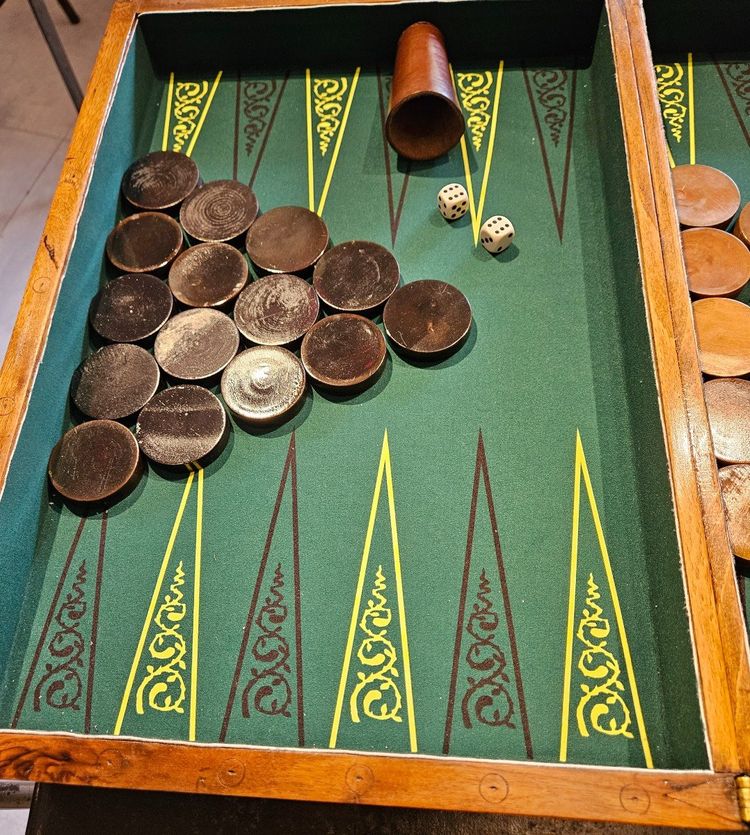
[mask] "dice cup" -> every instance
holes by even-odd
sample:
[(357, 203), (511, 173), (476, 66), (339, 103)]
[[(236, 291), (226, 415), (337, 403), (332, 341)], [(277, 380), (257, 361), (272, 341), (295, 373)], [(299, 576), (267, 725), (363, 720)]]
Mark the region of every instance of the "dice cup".
[(464, 118), (456, 97), (442, 33), (429, 22), (417, 22), (405, 29), (399, 38), (393, 75), (390, 105), (386, 123), (386, 135), (391, 146), (401, 155), (412, 160), (432, 160), (444, 154), (458, 143), (464, 131)]

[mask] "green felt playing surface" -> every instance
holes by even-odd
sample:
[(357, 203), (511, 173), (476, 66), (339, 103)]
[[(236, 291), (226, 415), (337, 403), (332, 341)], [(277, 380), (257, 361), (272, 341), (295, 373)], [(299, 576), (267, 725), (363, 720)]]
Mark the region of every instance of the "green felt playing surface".
[[(411, 164), (395, 156), (382, 138), (392, 56), (375, 65), (373, 42), (394, 42), (413, 9), (405, 7), (345, 10), (363, 57), (331, 52), (330, 9), (226, 15), (145, 16), (131, 47), (108, 120), (38, 379), (0, 509), (7, 545), (4, 556), (2, 721), (12, 727), (183, 740), (354, 749), (637, 766), (700, 768), (707, 766), (669, 484), (645, 317), (608, 32), (603, 22), (593, 52), (522, 67), (484, 37), (474, 53), (460, 27), (450, 57), (468, 125), (464, 145), (432, 164)], [(86, 315), (89, 300), (108, 274), (102, 263), (103, 243), (120, 210), (116, 186), (132, 158), (162, 146), (191, 153), (205, 180), (233, 177), (252, 184), (263, 209), (294, 203), (321, 211), (334, 243), (362, 237), (392, 248), (405, 281), (435, 277), (458, 285), (472, 304), (475, 326), (461, 351), (437, 365), (417, 366), (392, 353), (376, 386), (352, 399), (311, 391), (299, 415), (279, 428), (250, 434), (234, 425), (226, 451), (202, 472), (169, 474), (151, 469), (133, 495), (109, 511), (84, 518), (46, 499), (43, 471), (49, 450), (68, 421), (67, 380), (87, 348)], [(307, 33), (305, 59), (263, 63), (251, 51), (233, 65), (231, 45), (244, 33), (267, 50), (283, 26)], [(509, 216), (517, 229), (516, 244), (496, 258), (475, 244), (477, 222), (496, 212)], [(474, 213), (449, 226), (437, 213), (436, 192), (451, 180), (471, 185)], [(157, 46), (174, 20), (188, 45), (208, 33), (199, 62)], [(452, 4), (420, 4), (419, 15), (447, 26)]]

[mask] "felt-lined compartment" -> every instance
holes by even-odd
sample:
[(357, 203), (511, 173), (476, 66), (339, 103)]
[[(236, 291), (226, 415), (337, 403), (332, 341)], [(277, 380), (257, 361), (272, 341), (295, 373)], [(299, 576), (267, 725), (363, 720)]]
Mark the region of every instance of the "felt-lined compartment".
[[(666, 460), (644, 308), (609, 34), (598, 3), (501, 3), (423, 5), (141, 15), (110, 112), (44, 356), (0, 508), (6, 540), (2, 594), (2, 720), (5, 726), (196, 741), (363, 749), (550, 761), (568, 762), (703, 769), (707, 764)], [(345, 400), (315, 391), (291, 423), (254, 435), (234, 426), (226, 451), (201, 474), (167, 476), (152, 469), (134, 494), (109, 512), (84, 519), (46, 499), (45, 466), (50, 447), (69, 424), (66, 381), (88, 348), (88, 302), (108, 274), (102, 256), (105, 237), (120, 213), (117, 185), (131, 159), (165, 143), (193, 156), (205, 180), (235, 176), (254, 185), (262, 210), (289, 203), (321, 208), (334, 242), (366, 237), (394, 250), (405, 281), (438, 277), (458, 285), (473, 305), (475, 324), (463, 349), (437, 365), (419, 368), (391, 352), (384, 374), (372, 389)], [(394, 47), (401, 28), (418, 18), (442, 27), (470, 122), (465, 145), (432, 164), (407, 164), (385, 145), (382, 128)], [(470, 215), (449, 227), (437, 213), (436, 192), (448, 181), (470, 182), (480, 220), (497, 212), (513, 219), (517, 243), (496, 259), (475, 246)], [(171, 680), (179, 710), (149, 707), (153, 674), (163, 660), (149, 651), (154, 640), (185, 648)], [(62, 628), (66, 642), (84, 647), (69, 670), (49, 645)], [(186, 609), (171, 633), (156, 621), (165, 595)], [(371, 680), (379, 690), (386, 718), (371, 718), (364, 703)], [(371, 648), (386, 640), (393, 665), (365, 663)], [(66, 687), (78, 694), (75, 708), (54, 706)], [(66, 596), (82, 615), (68, 632)], [(184, 511), (170, 552), (167, 544), (184, 496)], [(50, 695), (49, 685), (70, 672), (75, 675)], [(489, 106), (468, 95), (474, 84)], [(571, 599), (571, 552), (577, 557)], [(596, 722), (591, 706), (607, 705)]]

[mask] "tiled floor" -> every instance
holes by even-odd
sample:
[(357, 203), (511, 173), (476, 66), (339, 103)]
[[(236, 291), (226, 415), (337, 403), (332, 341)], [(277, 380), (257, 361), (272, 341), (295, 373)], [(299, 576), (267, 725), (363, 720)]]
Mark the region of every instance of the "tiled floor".
[[(0, 189), (0, 358), (3, 357), (66, 151), (76, 113), (26, 0), (7, 0), (0, 8)], [(82, 22), (74, 27), (68, 22), (55, 0), (46, 0), (49, 9), (80, 82), (84, 88), (94, 61), (111, 5), (107, 0), (73, 0)]]
[[(0, 183), (0, 360), (3, 358), (69, 141), (76, 113), (26, 0), (7, 0), (0, 8)], [(54, 0), (46, 1), (82, 87), (88, 78), (109, 13), (110, 0), (73, 0), (82, 22), (72, 27)], [(27, 809), (0, 808), (0, 834), (21, 835), (26, 831)], [(5, 806), (4, 797), (0, 792), (0, 806)]]

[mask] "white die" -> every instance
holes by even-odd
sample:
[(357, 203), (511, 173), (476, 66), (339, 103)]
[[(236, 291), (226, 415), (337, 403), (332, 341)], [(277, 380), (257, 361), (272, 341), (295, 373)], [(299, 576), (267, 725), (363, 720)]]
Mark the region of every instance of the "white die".
[(493, 254), (500, 253), (509, 247), (515, 234), (515, 230), (510, 220), (503, 216), (496, 215), (489, 218), (482, 226), (480, 232), (480, 237), (482, 244), (487, 251)]
[(455, 220), (465, 215), (468, 208), (468, 194), (466, 189), (460, 184), (454, 182), (443, 187), (438, 194), (438, 208), (444, 218), (449, 221)]

